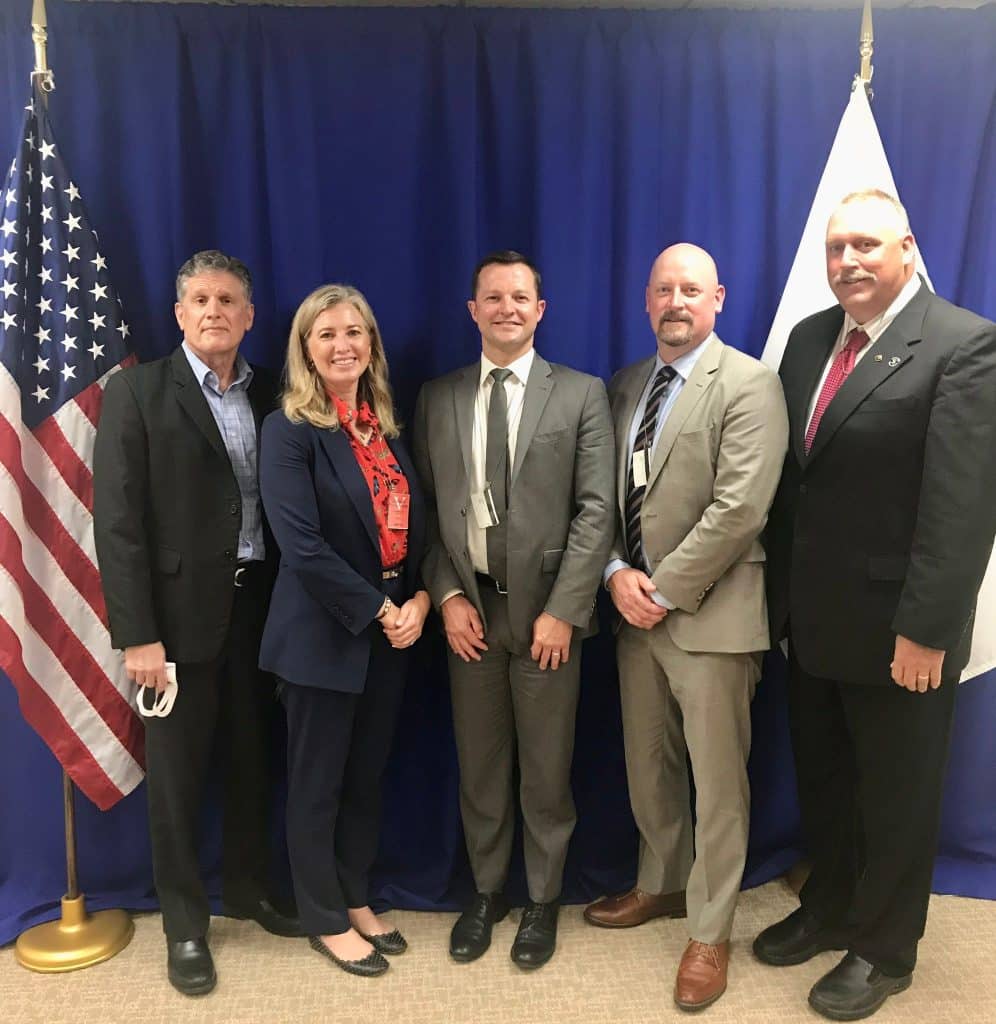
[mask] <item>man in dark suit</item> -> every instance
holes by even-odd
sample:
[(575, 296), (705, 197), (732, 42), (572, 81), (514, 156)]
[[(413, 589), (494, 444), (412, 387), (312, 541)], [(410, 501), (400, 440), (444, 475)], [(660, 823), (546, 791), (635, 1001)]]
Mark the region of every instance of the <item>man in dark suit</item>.
[(505, 250), (486, 257), (475, 269), (468, 308), (482, 336), (482, 360), (425, 385), (419, 395), (414, 428), (415, 461), (427, 496), (427, 551), (422, 574), (433, 603), (440, 609), (450, 650), (450, 680), (460, 773), (461, 812), (478, 896), (453, 926), (449, 953), (458, 961), (476, 960), (490, 945), (492, 925), (508, 912), (503, 894), (514, 832), (513, 768), (517, 753), (529, 898), (512, 949), (512, 959), (522, 967), (539, 967), (554, 954), (563, 866), (576, 817), (570, 786), (582, 639), (592, 633), (594, 599), (612, 540), (614, 467), (613, 431), (604, 384), (597, 378), (546, 361), (533, 350), (534, 332), (544, 311), (539, 274), (523, 255)]
[(147, 786), (154, 875), (167, 939), (169, 981), (184, 994), (202, 994), (214, 988), (216, 975), (206, 940), (210, 908), (197, 866), (198, 822), (216, 733), (225, 746), (223, 897), (229, 914), (252, 918), (275, 934), (297, 934), (297, 924), (269, 903), (266, 887), (267, 848), (265, 738), (272, 688), (257, 667), (260, 637), (273, 577), (274, 546), (264, 527), (257, 477), (257, 440), (260, 420), (275, 406), (275, 381), (239, 356), (238, 348), (253, 319), (250, 273), (242, 262), (216, 251), (197, 252), (178, 272), (175, 314), (185, 340), (170, 357), (124, 370), (108, 381), (94, 455), (94, 517), (96, 546), (113, 642), (123, 653), (128, 674), (141, 687), (166, 690), (167, 660), (175, 664), (179, 691), (169, 716), (146, 718)]
[(885, 192), (869, 191), (845, 197), (829, 221), (826, 244), (828, 279), (840, 305), (805, 319), (792, 331), (780, 368), (790, 419), (790, 447), (771, 514), (767, 539), (772, 637), (789, 636), (790, 712), (804, 830), (813, 858), (813, 870), (800, 894), (801, 908), (760, 934), (753, 947), (760, 960), (773, 965), (800, 964), (825, 949), (846, 949), (846, 956), (810, 992), (810, 1004), (829, 1019), (855, 1020), (875, 1012), (889, 996), (909, 987), (927, 912), (956, 684), (968, 658), (975, 604), (996, 528), (996, 325), (936, 297), (914, 273), (914, 243), (904, 208)]

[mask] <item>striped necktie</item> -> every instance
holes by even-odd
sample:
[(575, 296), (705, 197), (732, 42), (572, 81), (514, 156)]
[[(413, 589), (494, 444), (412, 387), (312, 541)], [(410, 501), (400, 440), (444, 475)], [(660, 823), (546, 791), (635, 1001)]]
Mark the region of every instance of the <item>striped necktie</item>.
[[(647, 398), (644, 414), (634, 440), (633, 452), (646, 452), (646, 466), (649, 475), (649, 453), (652, 449), (656, 433), (658, 413), (672, 382), (677, 375), (673, 367), (668, 365), (661, 368), (656, 374)], [(647, 483), (636, 484), (633, 473), (633, 458), (628, 469), (625, 511), (626, 542), (630, 563), (635, 568), (646, 568), (643, 556), (640, 516)]]

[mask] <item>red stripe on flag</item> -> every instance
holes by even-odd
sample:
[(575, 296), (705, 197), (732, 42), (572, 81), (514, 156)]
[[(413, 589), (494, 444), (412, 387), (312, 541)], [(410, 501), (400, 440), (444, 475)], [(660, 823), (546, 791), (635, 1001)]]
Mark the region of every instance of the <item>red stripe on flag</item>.
[(107, 627), (107, 615), (97, 569), (69, 533), (46, 499), (27, 475), (22, 465), (20, 439), (7, 419), (0, 414), (0, 461), (8, 470), (21, 496), (25, 517), (30, 527), (50, 552), (72, 584), (88, 603), (103, 624)]
[(137, 760), (141, 760), (141, 750), (136, 740), (141, 734), (135, 712), (80, 640), (70, 623), (66, 622), (24, 565), (20, 538), (5, 516), (0, 515), (0, 560), (20, 591), (27, 621), (63, 666), (70, 678), (104, 721)]
[(0, 616), (0, 666), (9, 677), (17, 690), (20, 708), (25, 718), (47, 745), (78, 788), (101, 810), (108, 810), (124, 795), (102, 768), (89, 749), (72, 728), (58, 707), (28, 671), (23, 662), (21, 645), (18, 636), (4, 619)]
[[(95, 428), (98, 423), (103, 400), (103, 389), (99, 381), (96, 381), (77, 395), (74, 400)], [(130, 362), (126, 359), (120, 365), (126, 365)]]
[(46, 452), (54, 465), (69, 487), (92, 516), (93, 494), (92, 472), (79, 456), (68, 440), (54, 417), (49, 415), (32, 433)]

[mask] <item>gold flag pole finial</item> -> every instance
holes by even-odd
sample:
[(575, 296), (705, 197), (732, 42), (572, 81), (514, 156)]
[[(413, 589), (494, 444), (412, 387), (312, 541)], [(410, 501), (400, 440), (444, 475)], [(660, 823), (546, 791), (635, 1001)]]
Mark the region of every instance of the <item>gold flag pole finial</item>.
[(50, 92), (54, 90), (54, 76), (47, 63), (47, 18), (44, 0), (33, 0), (32, 21), (32, 36), (35, 53), (35, 67), (31, 77), (33, 84), (37, 82), (42, 92)]
[(870, 100), (873, 95), (871, 81), (874, 69), (871, 61), (873, 50), (873, 32), (871, 0), (865, 0), (862, 16), (861, 27), (859, 39), (860, 70), (855, 76), (852, 88), (857, 88), (859, 84), (863, 86)]

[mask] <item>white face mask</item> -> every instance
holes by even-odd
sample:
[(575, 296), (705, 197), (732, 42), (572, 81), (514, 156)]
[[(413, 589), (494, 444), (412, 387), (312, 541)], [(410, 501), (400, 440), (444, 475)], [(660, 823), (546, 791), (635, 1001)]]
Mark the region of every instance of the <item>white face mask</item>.
[[(138, 694), (137, 707), (140, 714), (145, 717), (167, 717), (173, 708), (179, 689), (176, 677), (176, 664), (171, 662), (166, 662), (165, 666), (167, 682), (166, 688), (158, 694), (154, 687), (141, 687)], [(149, 693), (154, 694), (154, 699), (149, 707), (146, 698)]]

